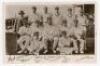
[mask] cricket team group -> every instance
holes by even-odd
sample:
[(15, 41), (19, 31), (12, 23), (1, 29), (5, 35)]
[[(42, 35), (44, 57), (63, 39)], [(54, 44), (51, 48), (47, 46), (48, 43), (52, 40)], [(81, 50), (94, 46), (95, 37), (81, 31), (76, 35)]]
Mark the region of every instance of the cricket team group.
[(18, 35), (17, 41), (17, 45), (19, 49), (18, 49), (17, 53), (20, 54), (24, 53), (29, 54), (37, 55), (44, 54), (52, 54), (65, 55), (74, 54), (72, 53), (78, 54), (78, 53), (82, 54), (86, 53), (84, 52), (86, 49), (86, 39), (85, 41), (86, 35), (86, 28), (88, 24), (88, 20), (86, 16), (84, 15), (83, 8), (79, 6), (75, 6), (76, 10), (71, 9), (73, 8), (68, 8), (64, 14), (62, 15), (58, 6), (56, 7), (54, 7), (54, 14), (53, 14), (49, 12), (49, 8), (47, 6), (43, 7), (43, 11), (44, 13), (45, 14), (41, 15), (37, 12), (38, 8), (35, 6), (33, 6), (32, 9), (32, 14), (27, 16), (25, 16), (25, 13), (22, 9), (18, 14), (21, 16), (17, 20), (16, 30)]

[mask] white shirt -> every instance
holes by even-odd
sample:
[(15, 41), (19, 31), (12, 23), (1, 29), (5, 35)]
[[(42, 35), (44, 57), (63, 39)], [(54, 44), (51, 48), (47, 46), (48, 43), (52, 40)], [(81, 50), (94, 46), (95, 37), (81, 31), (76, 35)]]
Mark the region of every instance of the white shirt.
[(29, 22), (33, 23), (37, 21), (40, 21), (40, 17), (39, 14), (34, 14), (34, 13), (30, 15), (29, 16), (29, 20), (28, 18)]
[(69, 27), (73, 27), (74, 25), (74, 21), (73, 16), (64, 15), (63, 18), (63, 20), (66, 20), (68, 28)]
[(62, 21), (62, 16), (60, 15), (58, 16), (54, 15), (53, 18), (53, 25), (57, 26), (61, 25)]
[(73, 30), (74, 36), (78, 38), (82, 38), (81, 37), (83, 33), (83, 29), (80, 28), (82, 27), (74, 27)]
[(88, 24), (87, 23), (86, 17), (84, 16), (78, 16), (78, 19), (77, 17), (79, 24), (78, 22), (79, 26), (81, 26)]
[(21, 35), (27, 34), (27, 28), (25, 26), (21, 26), (23, 27), (20, 27), (18, 33)]
[(52, 16), (50, 13), (46, 13), (48, 14), (44, 14), (43, 17), (43, 22), (48, 22), (49, 19), (53, 17)]
[(35, 32), (39, 32), (39, 28), (37, 27), (35, 26), (37, 25), (32, 25), (35, 23), (33, 23), (30, 27), (29, 31), (28, 31), (31, 36), (35, 36), (34, 35)]

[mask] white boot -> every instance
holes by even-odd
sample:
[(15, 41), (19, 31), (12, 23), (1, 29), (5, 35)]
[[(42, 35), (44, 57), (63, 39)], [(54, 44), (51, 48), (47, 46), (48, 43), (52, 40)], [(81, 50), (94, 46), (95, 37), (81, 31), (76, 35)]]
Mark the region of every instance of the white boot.
[(75, 53), (78, 53), (78, 51), (75, 51)]
[(83, 52), (85, 51), (80, 51), (81, 54), (85, 53)]

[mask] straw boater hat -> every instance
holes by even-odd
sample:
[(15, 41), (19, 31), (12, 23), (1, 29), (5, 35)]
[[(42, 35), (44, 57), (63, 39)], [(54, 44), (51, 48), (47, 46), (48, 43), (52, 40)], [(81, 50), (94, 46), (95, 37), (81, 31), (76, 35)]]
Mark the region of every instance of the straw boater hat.
[(24, 15), (25, 13), (22, 9), (19, 13), (19, 15)]

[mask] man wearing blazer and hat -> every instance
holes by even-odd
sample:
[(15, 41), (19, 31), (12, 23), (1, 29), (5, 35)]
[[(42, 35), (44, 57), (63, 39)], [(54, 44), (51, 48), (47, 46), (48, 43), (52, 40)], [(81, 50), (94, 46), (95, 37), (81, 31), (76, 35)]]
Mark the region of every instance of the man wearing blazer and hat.
[(19, 16), (17, 18), (16, 30), (18, 31), (20, 27), (24, 25), (26, 21), (27, 23), (28, 21), (29, 20), (25, 18), (29, 18), (25, 16), (25, 13), (22, 9), (21, 12), (20, 10), (18, 14)]

